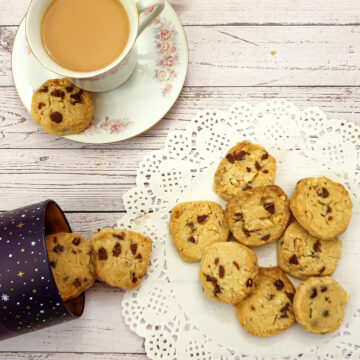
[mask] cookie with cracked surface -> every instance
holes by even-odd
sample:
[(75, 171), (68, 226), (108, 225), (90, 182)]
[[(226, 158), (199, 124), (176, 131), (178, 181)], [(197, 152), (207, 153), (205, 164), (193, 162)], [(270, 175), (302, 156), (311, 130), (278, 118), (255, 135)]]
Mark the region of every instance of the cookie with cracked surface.
[(199, 278), (202, 284), (204, 293), (208, 298), (217, 302), (234, 304), (238, 303), (248, 296), (253, 288), (253, 284), (258, 272), (258, 267), (256, 254), (248, 248), (235, 242), (220, 242), (211, 245), (207, 248), (200, 263)]
[(223, 209), (219, 204), (208, 201), (197, 201), (193, 202), (186, 202), (176, 205), (173, 209), (170, 217), (169, 228), (173, 243), (183, 261), (188, 262), (194, 262), (200, 260), (207, 246), (217, 242), (224, 242), (228, 240), (230, 233), (225, 221)]
[(34, 122), (40, 126), (49, 134), (59, 136), (64, 136), (79, 133), (86, 129), (92, 120), (93, 112), (93, 104), (90, 93), (79, 88), (74, 85), (67, 79), (55, 79), (47, 81), (38, 88), (33, 95), (32, 99), (31, 112)]
[(91, 242), (93, 262), (97, 279), (110, 285), (124, 289), (132, 289), (138, 286), (141, 282), (141, 278), (146, 274), (149, 262), (152, 247), (152, 243), (151, 239), (133, 231), (112, 229), (112, 228), (101, 229), (92, 236)]
[(287, 226), (290, 216), (289, 201), (284, 191), (279, 187), (275, 185), (268, 185), (270, 186), (259, 187), (243, 191), (231, 199), (226, 206), (225, 215), (225, 219), (235, 239), (242, 244), (249, 246), (259, 246), (276, 240), (280, 238)]
[(230, 149), (220, 163), (215, 174), (213, 188), (216, 193), (223, 199), (228, 201), (234, 196), (240, 193), (244, 190), (261, 186), (271, 185), (274, 181), (276, 172), (276, 159), (268, 153), (262, 146), (251, 143), (247, 141), (243, 141)]
[(325, 177), (314, 178), (312, 177), (300, 180), (297, 184), (293, 195), (290, 202), (291, 209), (296, 219), (311, 235), (324, 240), (332, 239), (345, 231), (350, 221), (352, 213), (352, 201), (347, 191), (344, 186)]
[(264, 268), (260, 267), (258, 275), (255, 281), (255, 287), (253, 291), (248, 297), (238, 304), (234, 306), (234, 311), (239, 322), (245, 331), (254, 336), (265, 337), (277, 334), (292, 326), (295, 320), (292, 301), (295, 293), (295, 288), (280, 268), (276, 267)]
[(282, 238), (278, 241), (277, 250), (278, 266), (284, 271), (294, 277), (303, 280), (309, 277), (316, 276), (326, 276), (330, 275), (334, 272), (341, 254), (341, 241), (337, 238), (330, 240), (322, 240), (313, 236), (296, 221), (294, 221), (287, 228)]
[(332, 333), (338, 329), (343, 321), (345, 310), (345, 306), (349, 299), (349, 294), (343, 289), (339, 283), (332, 278), (328, 277), (311, 277), (300, 284), (296, 291), (293, 304), (296, 319), (305, 330), (315, 333), (320, 334)]
[(48, 256), (52, 272), (58, 289), (63, 300), (66, 301), (78, 297), (87, 289), (93, 285), (95, 278), (91, 260), (91, 249), (88, 239), (72, 233), (58, 233), (56, 234), (48, 235), (45, 239)]

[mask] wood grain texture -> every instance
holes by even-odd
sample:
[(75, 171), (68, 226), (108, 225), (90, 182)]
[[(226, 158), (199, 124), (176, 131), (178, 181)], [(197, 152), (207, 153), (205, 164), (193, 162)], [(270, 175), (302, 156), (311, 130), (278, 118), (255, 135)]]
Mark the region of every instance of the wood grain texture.
[[(276, 26), (198, 26), (185, 28), (188, 37), (190, 54), (189, 73), (186, 83), (187, 86), (262, 86), (267, 85), (288, 86), (319, 86), (334, 85), (339, 86), (358, 85), (360, 81), (360, 26), (294, 26), (290, 27)], [(2, 27), (0, 37), (0, 86), (12, 86), (12, 79), (10, 69), (10, 53), (9, 44), (15, 35), (16, 27)]]
[[(270, 1), (266, 0), (250, 1), (218, 0), (212, 0), (208, 3), (203, 0), (171, 0), (169, 1), (180, 17), (184, 25), (188, 25), (231, 24), (282, 24), (286, 25), (297, 24), (352, 24), (360, 22), (360, 2), (352, 0), (276, 0)], [(12, 1), (10, 6), (7, 0), (0, 0), (0, 24), (9, 25), (16, 25), (20, 22), (26, 11), (30, 0), (20, 0)]]
[(130, 354), (108, 353), (85, 353), (87, 354), (79, 353), (55, 353), (47, 352), (43, 353), (33, 352), (29, 353), (25, 352), (4, 352), (0, 354), (0, 360), (85, 360), (83, 359), (90, 360), (148, 360), (147, 356), (143, 354)]

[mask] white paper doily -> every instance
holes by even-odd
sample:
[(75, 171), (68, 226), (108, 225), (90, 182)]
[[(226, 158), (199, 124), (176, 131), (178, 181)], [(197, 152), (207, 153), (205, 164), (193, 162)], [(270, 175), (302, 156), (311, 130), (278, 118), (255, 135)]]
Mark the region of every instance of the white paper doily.
[[(360, 359), (360, 306), (357, 302), (360, 294), (360, 264), (357, 259), (360, 255), (360, 242), (357, 238), (360, 233), (359, 188), (359, 171), (360, 127), (350, 122), (338, 120), (329, 120), (319, 108), (298, 109), (295, 105), (285, 100), (270, 100), (254, 106), (244, 103), (237, 103), (227, 113), (211, 110), (200, 113), (189, 123), (186, 130), (168, 133), (164, 149), (150, 153), (140, 164), (137, 172), (136, 187), (125, 194), (123, 200), (127, 213), (118, 223), (118, 228), (128, 228), (145, 234), (153, 238), (153, 248), (149, 270), (140, 287), (125, 294), (122, 305), (125, 321), (132, 330), (145, 339), (145, 348), (149, 359), (178, 360), (294, 359)], [(352, 197), (354, 205), (352, 220), (348, 229), (341, 237), (343, 244), (342, 256), (334, 276), (351, 295), (343, 324), (337, 332), (323, 336), (307, 333), (297, 324), (281, 334), (267, 338), (252, 337), (242, 330), (236, 319), (231, 306), (211, 302), (202, 293), (201, 286), (197, 279), (198, 263), (186, 264), (180, 260), (172, 244), (168, 230), (169, 212), (177, 202), (192, 200), (211, 200), (225, 204), (212, 190), (213, 175), (219, 161), (231, 146), (244, 139), (261, 144), (276, 157), (278, 166), (276, 182), (290, 197), (298, 179), (305, 177), (325, 175), (346, 185)], [(273, 243), (255, 249), (261, 266), (276, 265), (276, 251)]]

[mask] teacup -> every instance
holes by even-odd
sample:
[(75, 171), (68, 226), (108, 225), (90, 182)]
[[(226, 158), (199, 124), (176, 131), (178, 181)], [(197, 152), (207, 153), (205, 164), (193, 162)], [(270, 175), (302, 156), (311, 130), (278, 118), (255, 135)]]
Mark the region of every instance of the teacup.
[[(111, 90), (121, 85), (128, 79), (135, 69), (137, 61), (136, 53), (134, 47), (137, 39), (140, 35), (164, 9), (165, 4), (165, 0), (118, 0), (124, 8), (127, 14), (129, 21), (129, 37), (126, 45), (122, 53), (112, 62), (107, 66), (98, 70), (87, 72), (72, 71), (63, 67), (53, 60), (44, 47), (41, 37), (41, 27), (44, 14), (53, 0), (32, 0), (29, 7), (26, 17), (26, 36), (31, 49), (34, 55), (41, 64), (49, 70), (63, 77), (67, 78), (77, 86), (85, 90), (93, 92), (102, 92)], [(149, 9), (153, 10), (140, 20), (139, 14)]]

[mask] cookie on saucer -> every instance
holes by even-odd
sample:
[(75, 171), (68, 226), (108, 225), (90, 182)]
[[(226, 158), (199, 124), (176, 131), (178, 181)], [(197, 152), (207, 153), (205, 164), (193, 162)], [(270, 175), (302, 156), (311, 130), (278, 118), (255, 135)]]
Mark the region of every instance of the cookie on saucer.
[(31, 109), (31, 114), (35, 123), (42, 127), (48, 134), (59, 136), (63, 136), (77, 134), (85, 130), (91, 122), (93, 114), (93, 104), (90, 93), (79, 88), (74, 85), (67, 79), (55, 79), (47, 81), (37, 89), (33, 95)]
[(341, 241), (337, 238), (329, 240), (322, 240), (314, 237), (295, 220), (287, 228), (282, 238), (278, 241), (277, 248), (277, 252), (278, 264), (281, 269), (292, 276), (299, 279), (305, 279), (314, 276), (325, 276), (330, 275), (334, 272), (341, 255)]
[(315, 333), (320, 334), (332, 333), (340, 327), (344, 317), (345, 306), (349, 299), (349, 294), (341, 287), (339, 283), (330, 277), (311, 277), (300, 284), (296, 291), (294, 299), (294, 310), (296, 319), (305, 330)]
[(235, 242), (219, 242), (208, 246), (204, 254), (200, 263), (199, 278), (202, 284), (203, 290), (205, 295), (212, 300), (217, 302), (234, 304), (238, 303), (248, 296), (253, 288), (253, 284), (258, 272), (257, 258), (254, 252), (248, 248)]
[(261, 337), (265, 337), (277, 334), (292, 326), (295, 320), (294, 312), (292, 304), (295, 292), (295, 288), (280, 268), (276, 267), (264, 268), (260, 267), (258, 275), (255, 281), (255, 287), (251, 294), (241, 302), (233, 307), (237, 318), (241, 326), (251, 335)]
[(225, 212), (225, 219), (235, 239), (242, 244), (249, 246), (259, 246), (276, 240), (280, 238), (287, 226), (290, 216), (289, 201), (284, 191), (279, 187), (275, 185), (270, 185), (242, 191), (228, 202)]
[(58, 233), (56, 234), (48, 235), (45, 239), (48, 256), (51, 268), (54, 278), (62, 299), (65, 301), (78, 297), (87, 289), (93, 285), (95, 278), (91, 261), (91, 248), (88, 240), (85, 238), (73, 233)]
[(225, 221), (223, 209), (219, 204), (208, 201), (196, 201), (192, 202), (186, 202), (176, 205), (173, 209), (170, 217), (169, 228), (174, 245), (183, 261), (188, 262), (194, 262), (200, 260), (207, 246), (216, 242), (223, 242), (228, 240), (230, 233)]
[(138, 286), (141, 282), (142, 277), (146, 274), (149, 262), (152, 245), (151, 239), (133, 231), (112, 229), (112, 228), (99, 229), (99, 231), (92, 236), (91, 243), (94, 268), (97, 279), (110, 285), (124, 289), (132, 289)]
[(230, 149), (220, 163), (215, 174), (213, 188), (216, 193), (223, 199), (228, 201), (234, 196), (247, 189), (273, 184), (276, 172), (276, 159), (268, 153), (262, 146), (251, 143), (247, 141), (243, 141)]
[(300, 180), (297, 184), (292, 198), (290, 202), (291, 209), (296, 219), (302, 227), (306, 229), (310, 234), (320, 239), (327, 240), (332, 239), (345, 231), (350, 221), (352, 213), (352, 201), (347, 191), (344, 186), (325, 177), (314, 178), (313, 177)]

